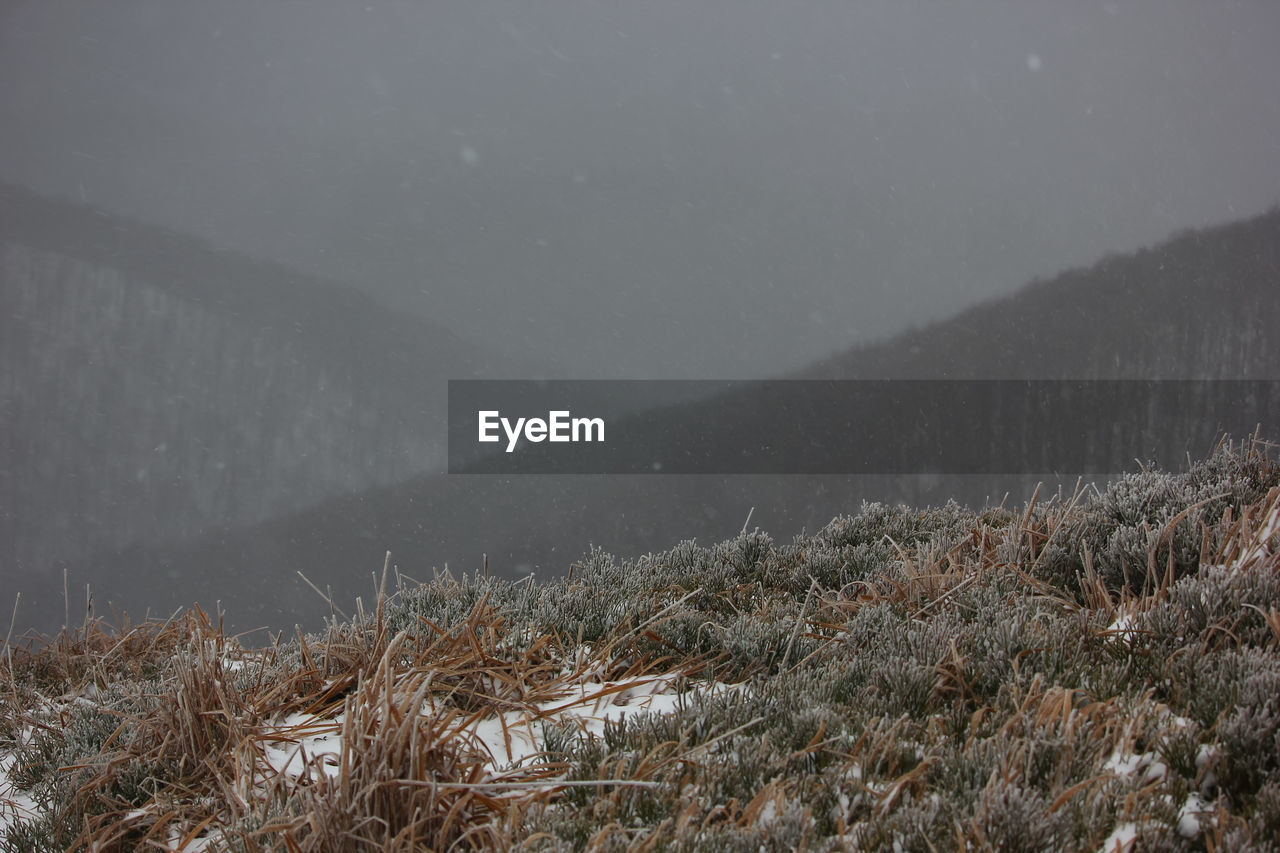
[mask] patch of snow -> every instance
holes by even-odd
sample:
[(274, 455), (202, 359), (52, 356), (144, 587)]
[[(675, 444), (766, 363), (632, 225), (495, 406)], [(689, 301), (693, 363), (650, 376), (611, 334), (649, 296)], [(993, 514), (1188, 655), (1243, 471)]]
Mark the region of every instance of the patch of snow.
[(688, 702), (692, 694), (722, 692), (737, 686), (718, 684), (686, 689), (682, 695), (676, 692), (674, 679), (667, 677), (641, 677), (625, 682), (601, 682), (577, 685), (577, 694), (538, 704), (532, 713), (516, 711), (481, 720), (472, 732), (486, 747), (491, 757), (490, 770), (518, 765), (543, 750), (540, 734), (543, 724), (556, 725), (570, 723), (584, 735), (602, 736), (607, 722), (619, 722), (629, 714), (671, 714)]
[[(689, 687), (681, 694), (677, 692), (672, 677), (641, 677), (623, 682), (601, 682), (577, 685), (559, 699), (536, 704), (525, 710), (510, 711), (477, 719), (457, 734), (483, 745), (490, 757), (486, 769), (490, 775), (525, 764), (543, 751), (542, 726), (572, 725), (584, 736), (602, 736), (607, 722), (619, 722), (628, 714), (670, 714), (686, 704), (694, 693), (709, 694), (735, 689), (739, 686), (718, 684)], [(333, 775), (340, 771), (344, 714), (326, 718), (296, 712), (275, 726), (262, 742), (264, 760), (273, 772), (297, 780), (309, 771)], [(430, 704), (423, 713), (430, 713), (435, 709)]]
[(10, 776), (15, 759), (11, 752), (0, 756), (0, 838), (11, 827), (22, 821), (39, 819), (40, 813), (37, 804), (29, 795), (17, 789)]
[(1168, 773), (1168, 767), (1153, 753), (1133, 754), (1116, 751), (1108, 760), (1102, 769), (1119, 777), (1130, 778), (1141, 772), (1143, 782), (1148, 783), (1164, 779)]
[(1199, 795), (1193, 792), (1189, 795), (1180, 812), (1177, 823), (1177, 831), (1183, 838), (1192, 839), (1199, 835), (1202, 830), (1200, 816), (1213, 810)]
[(1118, 823), (1099, 849), (1099, 853), (1131, 853), (1137, 839), (1139, 829), (1137, 824), (1129, 822)]
[(1142, 630), (1138, 627), (1139, 621), (1139, 615), (1136, 608), (1136, 604), (1128, 604), (1118, 607), (1114, 619), (1107, 628), (1105, 632), (1108, 639), (1120, 641), (1130, 641)]
[(337, 774), (342, 750), (342, 740), (340, 734), (344, 720), (341, 714), (330, 720), (307, 714), (296, 713), (289, 716), (275, 728), (274, 734), (279, 735), (279, 739), (264, 741), (263, 746), (263, 757), (275, 772), (295, 780), (307, 773), (309, 768), (328, 775)]

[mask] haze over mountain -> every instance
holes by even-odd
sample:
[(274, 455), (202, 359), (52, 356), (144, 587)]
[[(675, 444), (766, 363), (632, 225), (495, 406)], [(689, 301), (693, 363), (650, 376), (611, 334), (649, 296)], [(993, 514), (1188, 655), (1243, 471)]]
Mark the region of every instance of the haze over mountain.
[(1207, 3), (1202, 0), (949, 0), (942, 2), (810, 0), (469, 0), (455, 4), (395, 0), (11, 0), (0, 5), (0, 179), (203, 238), (215, 245), (365, 289), (384, 302), (562, 377), (754, 379), (794, 370), (854, 343), (875, 341), (1013, 290), (1038, 275), (1153, 243), (1173, 231), (1257, 214), (1280, 198), (1279, 4), (1265, 0)]
[(187, 237), (80, 205), (46, 199), (17, 186), (0, 184), (0, 456), (0, 563), (10, 572), (58, 575), (58, 565), (123, 545), (191, 539), (227, 527), (256, 523), (343, 494), (444, 468), (445, 379), (510, 373), (512, 366), (442, 327), (381, 306), (365, 294), (273, 264), (244, 258)]
[[(402, 572), (419, 578), (446, 564), (456, 571), (478, 571), (487, 553), (491, 573), (505, 575), (562, 573), (593, 543), (621, 553), (653, 550), (685, 537), (722, 538), (737, 531), (753, 506), (752, 521), (780, 537), (819, 526), (839, 512), (854, 510), (862, 498), (936, 503), (951, 496), (977, 504), (1012, 489), (1029, 495), (1036, 478), (762, 477), (572, 477), (428, 476), (335, 498), (313, 509), (171, 547), (127, 548), (77, 564), (73, 577), (133, 611), (166, 611), (195, 598), (210, 606), (219, 599), (237, 627), (312, 625), (329, 608), (296, 577), (300, 570), (321, 587), (331, 587), (339, 607), (371, 589), (369, 574), (380, 569), (387, 549)], [(873, 347), (856, 347), (802, 372), (807, 377), (861, 377), (1280, 378), (1280, 299), (1280, 210), (1253, 219), (1182, 235), (1162, 245), (1069, 272)], [(61, 613), (61, 593), (45, 585), (25, 616), (48, 627)], [(1165, 426), (1173, 438), (1194, 434), (1213, 413), (1186, 411)], [(787, 417), (760, 399), (760, 417)], [(1113, 419), (1104, 423), (1109, 430), (1124, 427)], [(1263, 425), (1264, 437), (1279, 425)]]

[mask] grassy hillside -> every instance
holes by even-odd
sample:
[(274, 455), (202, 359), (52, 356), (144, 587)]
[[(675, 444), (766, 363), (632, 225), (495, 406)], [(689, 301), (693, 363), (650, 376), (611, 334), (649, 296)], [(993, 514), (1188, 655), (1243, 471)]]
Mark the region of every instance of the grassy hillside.
[(1183, 473), (1134, 472), (1098, 493), (1036, 498), (1017, 510), (871, 506), (787, 544), (754, 529), (708, 548), (690, 542), (629, 562), (593, 550), (564, 579), (547, 582), (439, 577), (421, 586), (390, 579), (350, 616), (338, 612), (322, 633), (282, 637), (269, 648), (244, 648), (200, 610), (163, 622), (109, 629), (97, 621), (43, 643), (18, 644), (0, 677), (0, 785), (6, 850), (168, 849), (287, 850), (533, 849), (832, 850), (857, 849), (1130, 850), (1273, 849), (1280, 841), (1280, 470), (1264, 444), (1219, 450)]

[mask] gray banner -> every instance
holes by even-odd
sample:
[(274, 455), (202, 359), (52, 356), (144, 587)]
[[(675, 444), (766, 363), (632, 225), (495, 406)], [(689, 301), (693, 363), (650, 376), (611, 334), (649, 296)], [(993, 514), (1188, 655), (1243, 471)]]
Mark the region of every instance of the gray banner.
[(1176, 467), (1187, 455), (1204, 456), (1225, 433), (1240, 439), (1260, 426), (1267, 436), (1280, 424), (1280, 381), (986, 380), (563, 381), (467, 380), (449, 382), (449, 472), (481, 474), (920, 474), (1117, 473), (1149, 460)]

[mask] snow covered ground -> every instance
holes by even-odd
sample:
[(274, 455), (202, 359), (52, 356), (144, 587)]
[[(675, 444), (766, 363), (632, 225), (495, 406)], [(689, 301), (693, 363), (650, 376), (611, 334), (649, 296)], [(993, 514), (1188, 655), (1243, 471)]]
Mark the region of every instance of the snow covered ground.
[[(583, 681), (556, 699), (532, 705), (529, 709), (477, 717), (455, 734), (481, 747), (489, 754), (485, 774), (495, 780), (495, 787), (509, 787), (503, 779), (505, 772), (534, 764), (544, 748), (543, 727), (573, 727), (583, 736), (602, 736), (607, 722), (618, 722), (629, 715), (671, 713), (693, 701), (696, 694), (706, 696), (741, 689), (741, 685), (709, 684), (686, 685), (681, 693), (673, 676), (646, 676), (623, 681)], [(346, 720), (344, 712), (328, 716), (294, 713), (273, 726), (260, 741), (262, 766), (258, 768), (260, 781), (280, 774), (293, 781), (317, 772), (332, 776), (341, 772), (344, 744), (342, 734)], [(19, 820), (37, 819), (41, 813), (35, 800), (16, 789), (10, 775), (16, 756), (11, 752), (0, 756), (0, 836)], [(169, 849), (195, 853), (206, 848), (215, 838), (205, 834), (190, 836), (172, 827), (167, 838)], [(529, 786), (556, 786), (557, 779), (540, 778)], [(139, 819), (146, 816), (146, 809), (138, 809), (132, 816)], [(435, 708), (428, 704), (423, 713), (434, 713)]]
[[(740, 685), (700, 684), (678, 693), (674, 677), (656, 676), (617, 682), (592, 682), (579, 685), (575, 692), (567, 692), (559, 699), (535, 704), (529, 709), (482, 717), (459, 731), (459, 735), (483, 746), (490, 757), (486, 769), (492, 777), (535, 760), (544, 749), (542, 734), (544, 727), (563, 727), (567, 722), (584, 736), (602, 736), (607, 721), (618, 722), (628, 715), (672, 713), (690, 702), (696, 694), (709, 695), (739, 689)], [(278, 739), (265, 741), (264, 758), (274, 772), (297, 778), (309, 768), (336, 774), (342, 763), (344, 713), (328, 717), (294, 713), (274, 730)]]
[[(20, 820), (28, 820), (38, 817), (38, 806), (30, 796), (16, 789), (11, 778), (11, 773), (15, 760), (14, 753), (0, 754), (0, 840), (9, 828)], [(23, 738), (29, 736), (29, 731), (23, 733)]]

